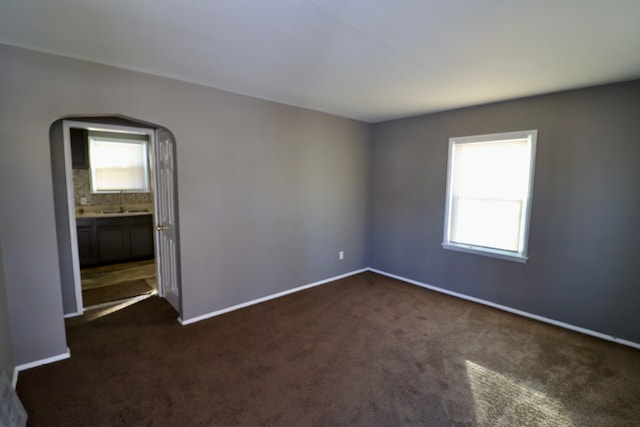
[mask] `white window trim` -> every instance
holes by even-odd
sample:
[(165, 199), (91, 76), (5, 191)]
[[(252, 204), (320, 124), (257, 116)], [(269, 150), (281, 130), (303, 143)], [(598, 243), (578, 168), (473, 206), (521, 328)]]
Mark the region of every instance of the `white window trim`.
[[(149, 145), (148, 141), (114, 137), (90, 136), (88, 141), (89, 145), (89, 156), (91, 156), (91, 147), (92, 141), (113, 142), (118, 142), (132, 144), (139, 144), (143, 150), (143, 179), (144, 181), (143, 188), (120, 190), (102, 190), (96, 188), (95, 169), (90, 163), (90, 190), (91, 194), (118, 194), (124, 192), (131, 194), (138, 193), (151, 193), (151, 188), (149, 166)], [(140, 135), (136, 133), (135, 135)]]
[[(449, 142), (445, 212), (442, 247), (445, 249), (491, 257), (515, 262), (524, 263), (528, 260), (528, 241), (534, 177), (537, 134), (537, 130), (522, 131), (450, 138)], [(456, 144), (473, 143), (493, 141), (502, 141), (512, 139), (525, 139), (529, 139), (531, 146), (531, 151), (529, 171), (529, 185), (527, 197), (524, 201), (524, 217), (522, 221), (521, 251), (519, 252), (461, 243), (450, 241), (451, 209), (453, 195), (451, 190), (452, 182), (453, 152)]]

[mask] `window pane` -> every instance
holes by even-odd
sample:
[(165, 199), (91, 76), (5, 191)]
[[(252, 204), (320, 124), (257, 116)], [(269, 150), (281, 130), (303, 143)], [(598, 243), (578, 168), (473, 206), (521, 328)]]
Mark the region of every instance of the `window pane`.
[(468, 244), (513, 251), (518, 251), (520, 235), (520, 223), (522, 203), (518, 201), (504, 201), (481, 199), (454, 199), (452, 210), (453, 221), (450, 241), (459, 243)]
[(456, 145), (456, 169), (457, 175), (455, 179), (456, 192), (464, 197), (470, 197), (504, 199), (521, 199), (526, 196), (528, 185), (528, 166), (529, 160), (528, 149), (526, 140), (510, 142), (469, 143)]

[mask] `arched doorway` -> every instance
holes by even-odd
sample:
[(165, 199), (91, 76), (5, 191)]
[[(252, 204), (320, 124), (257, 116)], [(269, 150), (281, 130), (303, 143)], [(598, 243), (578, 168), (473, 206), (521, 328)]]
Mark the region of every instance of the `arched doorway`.
[(177, 202), (177, 179), (176, 175), (175, 138), (169, 130), (161, 126), (122, 116), (73, 116), (57, 120), (50, 126), (50, 137), (56, 223), (63, 302), (65, 317), (72, 317), (83, 313), (76, 217), (77, 210), (72, 177), (73, 160), (71, 144), (71, 129), (81, 129), (87, 131), (143, 135), (147, 138), (149, 150), (148, 154), (149, 166), (150, 189), (153, 195), (153, 243), (157, 268), (158, 294), (169, 302), (181, 316), (181, 285), (179, 263), (179, 228)]

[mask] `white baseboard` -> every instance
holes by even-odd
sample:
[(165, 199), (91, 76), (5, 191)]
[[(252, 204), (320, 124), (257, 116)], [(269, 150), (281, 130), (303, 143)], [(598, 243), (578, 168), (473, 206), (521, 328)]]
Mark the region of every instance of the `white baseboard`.
[(69, 318), (80, 316), (84, 314), (84, 310), (81, 310), (83, 311), (69, 313), (64, 315), (64, 319)]
[(14, 390), (16, 389), (18, 378), (18, 370), (16, 366), (13, 370), (11, 381), (11, 384)]
[(414, 285), (441, 293), (485, 305), (498, 309), (560, 327), (585, 334), (638, 349), (640, 349), (640, 343), (637, 343), (577, 326), (558, 321), (548, 318), (484, 300), (474, 297), (440, 288), (400, 276), (372, 268), (368, 268), (367, 270)]
[(51, 363), (70, 358), (70, 351), (68, 347), (66, 352), (61, 354), (46, 358), (23, 364), (19, 365), (15, 367), (13, 376), (12, 381), (12, 386), (15, 388), (17, 384), (19, 372), (42, 365)]
[(188, 319), (178, 318), (179, 323), (183, 325), (188, 325), (203, 320), (236, 310), (283, 296), (327, 283), (347, 277), (367, 271), (368, 268), (352, 271), (347, 273), (291, 289), (263, 297), (243, 303), (219, 310)]

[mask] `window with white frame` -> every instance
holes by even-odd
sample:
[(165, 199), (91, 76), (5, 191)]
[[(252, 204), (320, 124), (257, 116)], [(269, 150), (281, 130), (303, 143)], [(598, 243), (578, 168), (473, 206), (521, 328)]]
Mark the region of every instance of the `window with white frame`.
[(537, 134), (537, 130), (524, 131), (453, 138), (449, 139), (449, 152), (444, 233), (442, 246), (447, 249), (480, 254), (520, 262), (526, 262), (529, 221)]
[(91, 189), (93, 193), (111, 193), (124, 191), (129, 192), (149, 192), (148, 143), (146, 135), (136, 135), (95, 132), (89, 132), (89, 152), (91, 176)]

